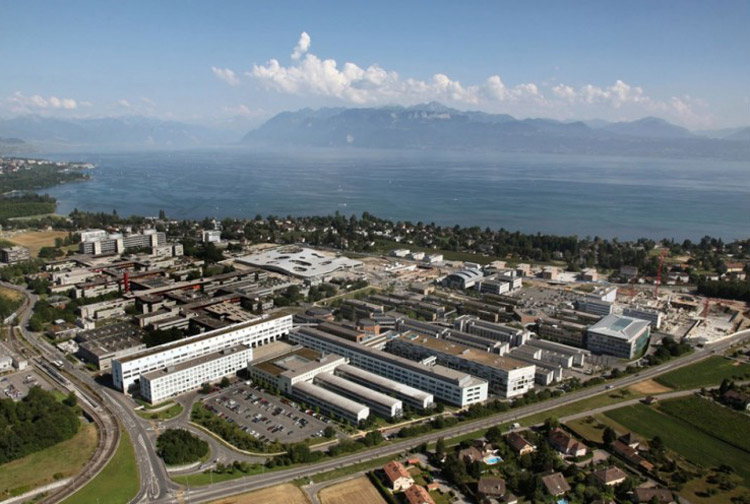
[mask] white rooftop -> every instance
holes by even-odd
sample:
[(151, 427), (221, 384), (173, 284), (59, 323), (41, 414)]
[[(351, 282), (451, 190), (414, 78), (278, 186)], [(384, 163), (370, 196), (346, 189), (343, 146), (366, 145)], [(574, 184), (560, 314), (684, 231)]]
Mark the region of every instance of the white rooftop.
[(357, 267), (363, 264), (359, 261), (312, 249), (295, 246), (286, 246), (267, 250), (256, 254), (241, 257), (237, 259), (238, 263), (264, 268), (303, 278), (312, 278), (326, 275), (341, 269)]

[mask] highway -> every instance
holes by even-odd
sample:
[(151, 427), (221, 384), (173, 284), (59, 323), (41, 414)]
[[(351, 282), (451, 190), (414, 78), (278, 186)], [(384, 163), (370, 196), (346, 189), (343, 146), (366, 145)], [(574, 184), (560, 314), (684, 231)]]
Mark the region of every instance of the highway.
[[(697, 351), (683, 358), (645, 369), (641, 372), (615, 381), (578, 391), (556, 398), (481, 419), (460, 424), (457, 426), (406, 440), (333, 459), (312, 465), (307, 465), (286, 470), (276, 471), (196, 488), (186, 489), (186, 498), (192, 503), (206, 502), (239, 493), (267, 487), (357, 463), (389, 455), (396, 455), (404, 452), (425, 442), (434, 442), (440, 437), (449, 438), (505, 423), (572, 403), (576, 401), (604, 393), (614, 389), (630, 386), (640, 381), (652, 378), (669, 371), (698, 361), (722, 351), (741, 340), (750, 338), (750, 329), (736, 334), (732, 337)], [(157, 500), (161, 503), (174, 502), (170, 500)]]
[[(153, 442), (154, 434), (148, 426), (149, 422), (140, 418), (133, 410), (132, 405), (124, 395), (96, 383), (88, 373), (80, 370), (64, 359), (63, 372), (76, 382), (79, 393), (95, 403), (100, 395), (103, 399), (99, 407), (113, 411), (129, 434), (134, 447), (140, 473), (140, 490), (131, 502), (178, 503), (176, 493), (183, 489), (185, 502), (196, 503), (210, 501), (238, 493), (255, 490), (357, 463), (389, 455), (397, 455), (425, 442), (434, 442), (440, 437), (449, 438), (508, 422), (570, 404), (576, 401), (608, 392), (613, 388), (622, 388), (706, 358), (715, 353), (719, 354), (732, 345), (750, 336), (749, 329), (724, 340), (697, 350), (688, 356), (643, 370), (639, 373), (555, 398), (473, 421), (462, 423), (454, 427), (313, 464), (255, 475), (239, 479), (193, 488), (186, 488), (171, 480), (161, 459), (156, 455)], [(30, 302), (19, 316), (18, 323), (26, 339), (47, 359), (53, 361), (60, 359), (60, 353), (49, 343), (28, 333), (26, 328), (32, 307), (38, 297), (24, 290)], [(225, 447), (219, 448), (217, 441), (211, 440), (212, 449), (227, 457), (235, 453)], [(226, 462), (244, 459), (239, 453)], [(62, 499), (50, 497), (46, 502), (58, 502)], [(94, 476), (87, 473), (88, 479)]]

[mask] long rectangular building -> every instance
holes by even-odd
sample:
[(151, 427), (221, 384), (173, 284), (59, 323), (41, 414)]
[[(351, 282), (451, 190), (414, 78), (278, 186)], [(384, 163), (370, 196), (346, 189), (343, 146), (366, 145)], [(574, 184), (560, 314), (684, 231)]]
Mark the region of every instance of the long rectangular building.
[(441, 366), (429, 366), (363, 345), (360, 345), (312, 328), (302, 327), (294, 330), (288, 335), (290, 340), (321, 352), (334, 353), (348, 358), (353, 365), (430, 393), (444, 402), (462, 407), (484, 401), (487, 397), (488, 383), (484, 380)]
[(522, 345), (527, 341), (530, 336), (529, 332), (521, 329), (483, 320), (471, 315), (465, 315), (457, 318), (454, 322), (454, 328), (459, 331), (506, 343), (513, 347)]
[(400, 399), (404, 403), (418, 410), (426, 410), (434, 405), (434, 398), (432, 394), (417, 389), (382, 376), (348, 364), (344, 364), (336, 367), (335, 374), (355, 383), (365, 386), (369, 388)]
[(398, 355), (416, 360), (422, 360), (432, 357), (437, 358), (437, 362), (448, 367), (488, 380), (490, 391), (505, 397), (513, 397), (523, 395), (534, 387), (536, 366), (515, 359), (481, 351), (459, 344), (432, 337), (410, 333), (406, 333), (397, 338), (391, 339), (388, 344), (388, 350)]
[(170, 366), (241, 344), (251, 347), (255, 347), (275, 341), (292, 330), (292, 315), (280, 314), (263, 319), (239, 323), (191, 337), (157, 346), (136, 354), (112, 360), (112, 374), (114, 386), (121, 390), (126, 391), (145, 373)]
[(304, 381), (298, 383), (293, 386), (293, 395), (299, 400), (311, 406), (316, 406), (333, 416), (337, 416), (343, 418), (356, 425), (361, 421), (366, 419), (369, 415), (369, 408), (361, 403), (348, 399), (326, 389), (309, 382)]
[(247, 362), (252, 359), (252, 348), (242, 345), (235, 346), (177, 364), (140, 375), (140, 395), (147, 401), (153, 404), (200, 387), (201, 385), (235, 373), (247, 366)]
[(377, 414), (387, 418), (395, 419), (401, 417), (403, 413), (403, 404), (401, 400), (394, 398), (382, 393), (330, 373), (320, 373), (315, 376), (314, 383), (345, 397), (364, 404)]

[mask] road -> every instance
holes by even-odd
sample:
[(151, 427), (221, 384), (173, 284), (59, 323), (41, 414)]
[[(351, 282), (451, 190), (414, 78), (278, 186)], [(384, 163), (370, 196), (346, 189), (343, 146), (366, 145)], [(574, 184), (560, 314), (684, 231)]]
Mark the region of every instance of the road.
[[(577, 391), (549, 400), (477, 420), (463, 423), (451, 428), (426, 434), (421, 436), (310, 465), (266, 473), (195, 488), (186, 488), (171, 481), (164, 465), (155, 452), (153, 440), (154, 434), (148, 427), (149, 423), (140, 418), (133, 410), (133, 406), (125, 396), (95, 383), (89, 374), (64, 361), (64, 372), (95, 391), (99, 391), (107, 406), (114, 410), (130, 436), (134, 446), (140, 472), (141, 488), (132, 502), (177, 503), (176, 493), (184, 488), (186, 501), (193, 503), (204, 502), (247, 491), (255, 490), (357, 463), (389, 455), (397, 455), (425, 442), (434, 442), (440, 437), (453, 437), (508, 422), (570, 404), (576, 401), (608, 392), (612, 389), (627, 387), (637, 382), (658, 376), (673, 369), (687, 365), (721, 352), (738, 341), (750, 337), (750, 329), (684, 357), (605, 384)], [(26, 338), (47, 358), (54, 361), (60, 359), (60, 353), (46, 341), (32, 336), (25, 329), (31, 312), (28, 308), (18, 322)], [(218, 448), (215, 440), (211, 447), (228, 456), (233, 452), (225, 447)], [(32, 307), (37, 297), (27, 292)], [(234, 455), (233, 460), (241, 458)]]
[[(669, 371), (701, 360), (722, 351), (741, 340), (747, 339), (750, 335), (750, 329), (736, 334), (731, 338), (697, 351), (686, 357), (644, 370), (636, 375), (631, 375), (616, 381), (567, 394), (553, 399), (471, 422), (467, 422), (451, 428), (353, 454), (311, 465), (246, 477), (241, 479), (195, 488), (185, 489), (191, 503), (207, 502), (243, 492), (271, 486), (357, 463), (389, 455), (398, 455), (425, 442), (434, 442), (440, 437), (449, 438), (487, 428), (566, 405), (585, 398), (609, 392), (612, 385), (614, 389), (630, 386), (640, 381), (652, 378)], [(159, 500), (160, 503), (174, 502), (169, 500)]]
[[(115, 428), (118, 419), (127, 431), (133, 444), (140, 473), (140, 489), (133, 502), (149, 502), (164, 498), (177, 491), (180, 486), (171, 481), (163, 463), (153, 448), (153, 443), (149, 441), (149, 432), (123, 395), (101, 386), (86, 372), (78, 369), (66, 359), (62, 359), (63, 365), (62, 370), (63, 374), (70, 378), (71, 386), (80, 397), (85, 397), (93, 406), (93, 413), (104, 417), (109, 409), (117, 418), (102, 421), (100, 426), (104, 439), (100, 444), (110, 447), (105, 461), (93, 459), (96, 463), (95, 467), (88, 466), (79, 477), (85, 477), (84, 481), (74, 487), (68, 487), (46, 498), (44, 502), (60, 502), (95, 476), (106, 464), (114, 453), (110, 439), (115, 436), (119, 440), (119, 428)], [(61, 359), (61, 353), (43, 338), (36, 337), (26, 329), (34, 304), (39, 300), (36, 295), (15, 285), (3, 283), (2, 285), (24, 293), (27, 297), (27, 302), (18, 313), (17, 323), (26, 341), (32, 344), (42, 357), (52, 362)]]

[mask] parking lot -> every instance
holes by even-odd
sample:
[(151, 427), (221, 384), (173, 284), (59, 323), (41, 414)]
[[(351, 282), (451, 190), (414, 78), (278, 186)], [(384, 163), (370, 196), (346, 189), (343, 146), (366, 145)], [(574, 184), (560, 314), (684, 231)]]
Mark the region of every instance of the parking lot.
[(243, 384), (239, 384), (223, 391), (218, 395), (205, 400), (207, 406), (214, 410), (218, 414), (242, 427), (246, 431), (262, 441), (299, 442), (311, 437), (323, 437), (323, 431), (327, 425), (334, 425), (327, 418), (315, 414), (311, 411), (301, 411), (295, 403), (285, 398), (275, 396), (257, 388)]
[(34, 386), (40, 386), (49, 391), (52, 387), (45, 380), (41, 379), (33, 369), (29, 368), (25, 370), (6, 375), (0, 378), (0, 399), (10, 398), (16, 401), (20, 400), (27, 395), (29, 389)]

